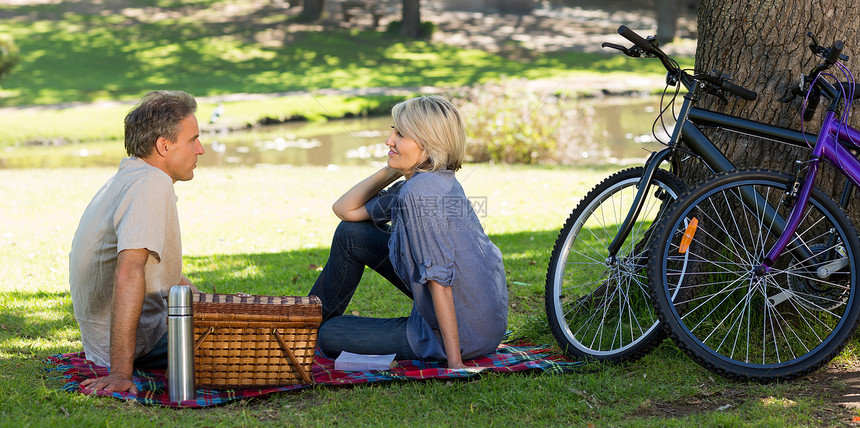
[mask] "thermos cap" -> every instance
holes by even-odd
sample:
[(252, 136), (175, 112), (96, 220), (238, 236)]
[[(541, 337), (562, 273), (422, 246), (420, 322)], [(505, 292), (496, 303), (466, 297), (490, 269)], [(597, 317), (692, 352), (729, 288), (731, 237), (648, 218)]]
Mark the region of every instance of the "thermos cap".
[(168, 296), (168, 316), (187, 316), (192, 315), (192, 294), (190, 286), (182, 285), (175, 285), (170, 288)]

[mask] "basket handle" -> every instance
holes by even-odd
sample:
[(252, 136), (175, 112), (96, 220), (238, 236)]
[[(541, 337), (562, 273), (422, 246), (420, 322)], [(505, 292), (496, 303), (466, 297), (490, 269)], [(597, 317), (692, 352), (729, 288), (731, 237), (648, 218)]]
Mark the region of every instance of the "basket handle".
[(215, 329), (214, 326), (210, 326), (197, 340), (194, 347), (194, 351), (195, 355), (201, 345), (208, 335), (212, 333)]
[(288, 357), (291, 362), (296, 368), (303, 380), (308, 384), (312, 384), (313, 382), (309, 375), (302, 367), (290, 349), (282, 338), (277, 329), (273, 329), (272, 332), (282, 349)]

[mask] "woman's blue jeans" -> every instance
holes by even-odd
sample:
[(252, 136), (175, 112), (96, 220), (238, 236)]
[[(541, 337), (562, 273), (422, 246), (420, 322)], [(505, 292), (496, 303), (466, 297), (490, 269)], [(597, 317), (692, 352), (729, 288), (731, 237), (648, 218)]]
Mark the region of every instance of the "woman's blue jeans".
[(376, 271), (409, 297), (413, 297), (410, 288), (396, 273), (389, 259), (388, 241), (390, 234), (386, 227), (369, 222), (344, 222), (339, 223), (334, 235), (328, 260), (309, 294), (318, 296), (322, 300), (323, 322), (319, 330), (318, 345), (323, 353), (335, 359), (342, 351), (363, 354), (396, 354), (396, 359), (418, 359), (407, 340), (406, 317), (383, 319), (343, 315), (361, 279), (366, 266)]

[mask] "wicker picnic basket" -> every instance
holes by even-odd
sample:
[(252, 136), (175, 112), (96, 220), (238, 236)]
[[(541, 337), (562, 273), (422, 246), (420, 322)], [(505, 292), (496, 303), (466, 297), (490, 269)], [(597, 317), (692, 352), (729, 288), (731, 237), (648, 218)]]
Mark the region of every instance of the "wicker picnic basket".
[(195, 293), (193, 299), (195, 379), (198, 387), (209, 388), (243, 388), (314, 383), (311, 371), (317, 339), (318, 329), (322, 319), (321, 310), (321, 301), (315, 296), (302, 297), (288, 296), (279, 297), (241, 294), (215, 294)]

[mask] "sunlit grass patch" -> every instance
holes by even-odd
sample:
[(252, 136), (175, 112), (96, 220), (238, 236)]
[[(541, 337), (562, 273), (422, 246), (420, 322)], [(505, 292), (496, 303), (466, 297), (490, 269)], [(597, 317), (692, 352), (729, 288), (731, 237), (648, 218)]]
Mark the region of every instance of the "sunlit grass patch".
[(78, 345), (80, 336), (72, 311), (70, 294), (64, 291), (58, 292), (39, 291), (41, 292), (0, 292), (0, 355), (7, 352), (7, 358), (23, 354), (38, 358), (38, 353), (46, 350)]
[(14, 36), (21, 48), (22, 62), (3, 85), (6, 96), (0, 99), (0, 105), (8, 106), (111, 99), (130, 100), (151, 89), (184, 89), (199, 96), (242, 92), (261, 93), (328, 88), (431, 86), (447, 87), (469, 85), (508, 76), (540, 78), (614, 72), (663, 74), (663, 70), (653, 61), (630, 60), (620, 55), (599, 55), (570, 52), (538, 54), (528, 62), (516, 61), (497, 54), (392, 36), (378, 32), (330, 28), (323, 31), (290, 28), (287, 20), (278, 22), (272, 17), (281, 15), (258, 5), (252, 7), (240, 22), (227, 22), (217, 13), (205, 13), (206, 9), (222, 2), (185, 4), (180, 8), (153, 13), (144, 2), (136, 1), (121, 10), (86, 8), (71, 3), (2, 7), (13, 18), (0, 23), (0, 30)]
[[(132, 427), (155, 424), (197, 426), (278, 424), (317, 425), (335, 420), (354, 425), (399, 425), (403, 414), (420, 414), (409, 423), (430, 425), (445, 421), (467, 425), (492, 424), (502, 418), (523, 425), (585, 425), (599, 421), (618, 426), (744, 425), (751, 420), (767, 420), (769, 425), (822, 425), (819, 421), (838, 421), (837, 412), (817, 395), (821, 384), (804, 389), (805, 380), (765, 385), (732, 382), (701, 368), (668, 341), (636, 364), (586, 365), (582, 373), (566, 375), (526, 374), (487, 375), (464, 382), (409, 382), (351, 388), (318, 388), (200, 411), (182, 411), (129, 405), (121, 401), (60, 391), (62, 374), (44, 371), (43, 358), (56, 353), (80, 351), (81, 347), (67, 284), (67, 253), (36, 261), (18, 253), (54, 253), (54, 245), (67, 249), (81, 211), (100, 185), (114, 172), (114, 168), (38, 170), (0, 170), (0, 191), (15, 203), (0, 205), (0, 218), (22, 218), (21, 223), (0, 222), (0, 338), (0, 425), (83, 426), (115, 424), (118, 417)], [(320, 167), (285, 168), (199, 168), (193, 181), (176, 184), (183, 232), (184, 271), (203, 291), (236, 292), (275, 295), (306, 295), (328, 257), (328, 244), (337, 222), (329, 207), (338, 195), (374, 170), (370, 167), (344, 167), (332, 172)], [(511, 304), (509, 325), (515, 336), (539, 343), (553, 344), (544, 315), (542, 290), (548, 257), (559, 228), (578, 198), (611, 170), (491, 165), (467, 165), (457, 174), (469, 196), (487, 196), (487, 215), (481, 220), (504, 255)], [(368, 270), (347, 312), (370, 316), (404, 316), (411, 308), (409, 300), (379, 276)], [(711, 408), (732, 404), (728, 410), (690, 413), (674, 418), (658, 411), (698, 400), (716, 402)], [(435, 398), (405, 402), (403, 396)], [(823, 409), (832, 416), (816, 419)], [(34, 275), (8, 274), (9, 269)]]

